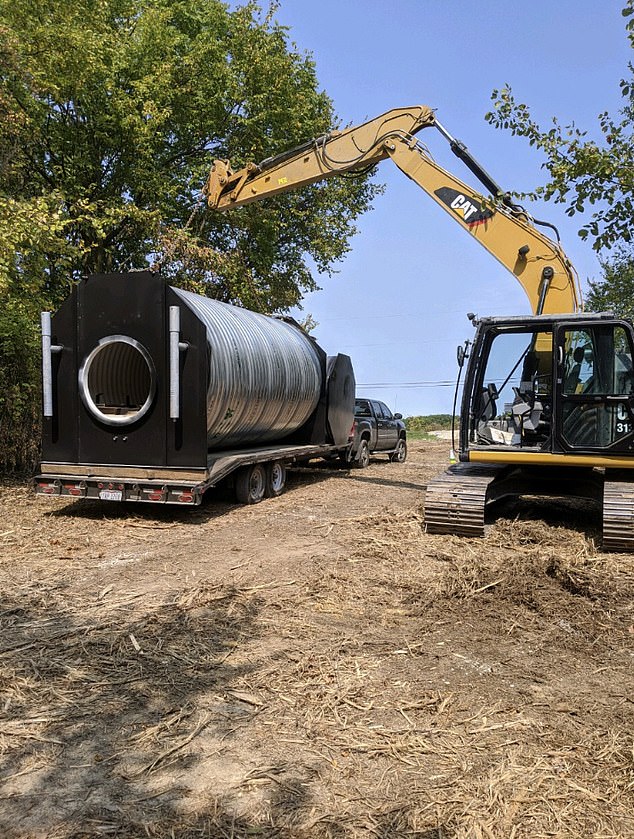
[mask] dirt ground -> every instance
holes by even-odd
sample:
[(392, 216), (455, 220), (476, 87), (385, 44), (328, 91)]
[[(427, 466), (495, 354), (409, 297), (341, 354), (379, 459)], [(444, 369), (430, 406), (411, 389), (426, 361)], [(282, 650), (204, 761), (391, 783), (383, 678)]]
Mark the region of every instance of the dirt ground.
[(367, 470), (340, 470), (330, 466), (293, 471), (284, 496), (243, 508), (216, 494), (200, 508), (180, 509), (37, 498), (21, 484), (0, 486), (0, 716), (0, 837), (63, 839), (86, 837), (233, 837), (360, 837), (440, 839), (634, 836), (634, 558), (599, 552), (599, 514), (593, 507), (567, 501), (525, 501), (495, 508), (484, 540), (425, 535), (421, 507), (426, 480), (446, 467), (447, 442), (413, 443), (405, 465), (376, 459)]

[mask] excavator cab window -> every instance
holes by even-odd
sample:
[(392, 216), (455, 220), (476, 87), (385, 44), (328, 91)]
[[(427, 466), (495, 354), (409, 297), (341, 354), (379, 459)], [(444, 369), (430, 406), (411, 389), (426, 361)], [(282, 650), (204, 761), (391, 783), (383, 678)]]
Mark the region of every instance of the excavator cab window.
[(548, 331), (520, 330), (491, 331), (486, 341), (479, 372), (475, 385), (469, 441), (471, 446), (508, 446), (520, 448), (528, 447), (541, 449), (550, 445), (552, 410), (552, 333)]
[(558, 388), (560, 443), (564, 450), (628, 449), (632, 448), (632, 434), (634, 430), (634, 380), (633, 353), (630, 329), (623, 324), (609, 322), (592, 324), (581, 328), (563, 325), (559, 330), (557, 338), (559, 359)]

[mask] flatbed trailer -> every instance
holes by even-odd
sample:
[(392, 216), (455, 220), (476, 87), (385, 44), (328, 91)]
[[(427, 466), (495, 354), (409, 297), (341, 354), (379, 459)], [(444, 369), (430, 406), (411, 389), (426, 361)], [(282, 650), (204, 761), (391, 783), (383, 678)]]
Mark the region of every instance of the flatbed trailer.
[(119, 502), (125, 501), (195, 505), (200, 504), (204, 493), (224, 481), (233, 480), (237, 499), (240, 503), (255, 504), (265, 496), (277, 496), (283, 492), (286, 480), (286, 469), (293, 464), (319, 458), (339, 457), (345, 462), (350, 446), (323, 444), (279, 444), (275, 445), (232, 450), (212, 451), (208, 455), (206, 468), (201, 469), (148, 466), (112, 465), (41, 462), (39, 471), (34, 479), (35, 491), (37, 495), (89, 498)]
[(330, 356), (292, 319), (270, 317), (172, 287), (161, 274), (143, 271), (124, 274), (93, 275), (79, 282), (55, 314), (42, 312), (42, 455), (34, 480), (35, 494), (110, 501), (197, 505), (206, 491), (226, 480), (240, 503), (252, 504), (284, 492), (287, 466), (317, 458), (347, 459), (351, 446), (356, 382), (350, 357), (340, 354)]

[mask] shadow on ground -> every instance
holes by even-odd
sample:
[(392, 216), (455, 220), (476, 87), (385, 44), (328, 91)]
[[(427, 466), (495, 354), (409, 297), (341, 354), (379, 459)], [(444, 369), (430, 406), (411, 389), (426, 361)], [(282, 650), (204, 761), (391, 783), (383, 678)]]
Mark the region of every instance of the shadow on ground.
[[(17, 591), (2, 591), (0, 618), (1, 635), (0, 794), (0, 834), (4, 837), (54, 837), (60, 839), (101, 836), (132, 837), (290, 836), (293, 825), (307, 820), (311, 805), (306, 783), (308, 770), (297, 762), (277, 768), (277, 777), (265, 795), (258, 791), (256, 817), (227, 802), (227, 797), (248, 785), (253, 768), (233, 754), (236, 733), (247, 731), (261, 710), (262, 700), (244, 690), (250, 674), (260, 663), (241, 654), (241, 641), (256, 634), (260, 604), (255, 593), (226, 586), (200, 586), (148, 608), (136, 599), (109, 603), (96, 592), (93, 605), (68, 602), (63, 583), (46, 589), (33, 583)], [(193, 791), (193, 800), (206, 804), (188, 816), (188, 794)]]
[(599, 539), (602, 531), (602, 510), (600, 504), (591, 500), (577, 498), (521, 496), (517, 498), (504, 498), (489, 505), (486, 517), (487, 523), (492, 523), (497, 520), (530, 521), (541, 521), (549, 526), (570, 528), (591, 538)]

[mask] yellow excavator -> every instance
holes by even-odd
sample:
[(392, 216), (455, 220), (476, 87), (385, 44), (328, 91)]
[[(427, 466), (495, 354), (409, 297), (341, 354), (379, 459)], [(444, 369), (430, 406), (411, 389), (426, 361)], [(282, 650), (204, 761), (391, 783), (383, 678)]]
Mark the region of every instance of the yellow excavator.
[[(507, 496), (543, 495), (590, 498), (603, 504), (603, 548), (610, 550), (634, 551), (634, 335), (632, 324), (605, 313), (583, 313), (577, 277), (553, 225), (535, 220), (496, 183), (464, 146), (441, 125), (432, 109), (422, 105), (391, 110), (363, 124), (319, 137), (297, 148), (234, 171), (229, 161), (215, 160), (205, 190), (209, 208), (225, 211), (338, 175), (364, 171), (388, 157), (513, 274), (529, 298), (533, 316), (470, 318), (475, 329), (475, 337), (458, 348), (459, 380), (467, 358), (456, 450), (459, 461), (427, 485), (424, 509), (427, 532), (483, 536), (486, 506)], [(415, 134), (429, 127), (438, 129), (452, 150), (485, 187), (487, 197), (437, 165)], [(556, 240), (537, 229), (539, 225), (554, 230)]]

